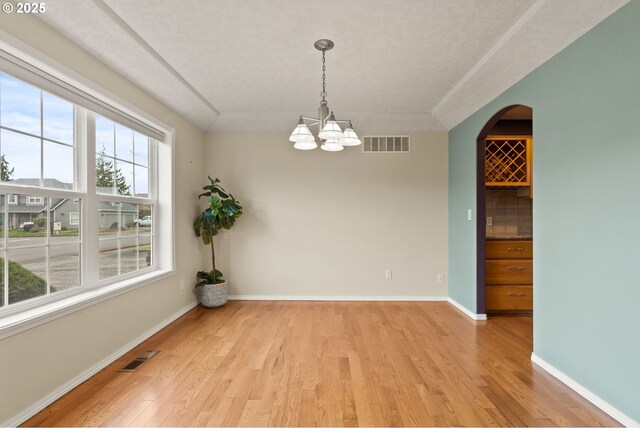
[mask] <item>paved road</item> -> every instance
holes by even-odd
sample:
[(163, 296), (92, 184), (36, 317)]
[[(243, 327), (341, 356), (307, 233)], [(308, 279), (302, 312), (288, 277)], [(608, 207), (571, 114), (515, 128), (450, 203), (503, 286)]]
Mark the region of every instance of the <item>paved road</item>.
[[(9, 255), (10, 259), (19, 263), (24, 263), (33, 262), (43, 259), (44, 248), (31, 248), (35, 246), (43, 246), (47, 243), (44, 237), (36, 237), (32, 238), (9, 238)], [(77, 254), (78, 248), (78, 239), (74, 236), (51, 237), (50, 257), (56, 257)], [(111, 251), (118, 249), (118, 239), (106, 239), (102, 238), (99, 245), (100, 252)], [(120, 244), (122, 248), (134, 248), (138, 244), (135, 236), (121, 237)], [(139, 236), (139, 245), (150, 244), (150, 236)]]
[[(148, 245), (152, 239), (148, 236), (140, 236), (138, 243), (135, 236), (128, 236), (120, 239), (121, 251), (118, 252), (118, 239), (103, 239), (107, 236), (101, 236), (100, 244), (99, 265), (100, 278), (107, 278), (118, 274), (118, 264), (120, 268), (120, 273), (130, 272), (147, 266)], [(52, 285), (59, 291), (79, 284), (79, 244), (76, 236), (60, 236), (52, 238), (49, 253), (50, 280)], [(27, 237), (23, 238), (9, 238), (9, 260), (16, 262), (42, 278), (46, 277), (44, 260), (46, 260), (46, 239), (42, 237)], [(138, 245), (142, 246), (138, 252)], [(44, 247), (33, 247), (40, 245)]]

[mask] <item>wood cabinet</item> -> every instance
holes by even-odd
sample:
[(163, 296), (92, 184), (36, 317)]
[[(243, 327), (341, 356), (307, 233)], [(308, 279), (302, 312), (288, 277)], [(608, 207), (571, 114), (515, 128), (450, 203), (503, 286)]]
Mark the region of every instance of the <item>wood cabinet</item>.
[(532, 184), (532, 140), (531, 136), (488, 136), (485, 141), (485, 182), (486, 186), (497, 187), (530, 187)]
[(506, 260), (486, 260), (486, 274), (487, 284), (498, 285), (502, 285), (521, 284), (528, 285), (532, 284), (532, 260), (504, 259)]
[(533, 307), (533, 279), (532, 240), (488, 240), (486, 244), (486, 271), (485, 275), (486, 291), (486, 306), (487, 312), (530, 312)]
[(533, 300), (532, 285), (526, 286), (487, 286), (486, 294), (487, 304), (487, 310), (493, 312), (499, 312), (516, 311), (520, 312), (531, 311), (533, 306)]
[(532, 240), (488, 240), (486, 243), (486, 259), (532, 259), (533, 255), (532, 250)]

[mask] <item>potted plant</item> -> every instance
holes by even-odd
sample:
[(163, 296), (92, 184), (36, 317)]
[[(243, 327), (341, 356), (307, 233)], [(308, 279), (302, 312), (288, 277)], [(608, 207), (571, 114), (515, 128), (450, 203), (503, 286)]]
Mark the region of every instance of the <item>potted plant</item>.
[(196, 236), (202, 239), (203, 243), (211, 246), (211, 254), (212, 268), (210, 272), (200, 270), (197, 274), (198, 281), (195, 287), (201, 287), (201, 303), (207, 307), (218, 307), (224, 305), (227, 301), (227, 292), (228, 288), (227, 281), (222, 278), (223, 274), (216, 269), (213, 237), (217, 235), (220, 229), (229, 229), (234, 225), (235, 221), (242, 213), (242, 207), (232, 194), (228, 193), (218, 184), (221, 180), (209, 178), (211, 184), (203, 187), (204, 192), (198, 195), (198, 199), (207, 196), (208, 207), (196, 218), (193, 226)]

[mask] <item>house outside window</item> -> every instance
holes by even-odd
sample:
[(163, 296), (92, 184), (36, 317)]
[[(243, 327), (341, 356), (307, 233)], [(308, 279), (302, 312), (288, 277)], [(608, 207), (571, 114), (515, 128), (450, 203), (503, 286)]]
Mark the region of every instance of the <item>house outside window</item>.
[(18, 202), (17, 195), (13, 194), (9, 194), (8, 197), (8, 204), (13, 205), (17, 205)]

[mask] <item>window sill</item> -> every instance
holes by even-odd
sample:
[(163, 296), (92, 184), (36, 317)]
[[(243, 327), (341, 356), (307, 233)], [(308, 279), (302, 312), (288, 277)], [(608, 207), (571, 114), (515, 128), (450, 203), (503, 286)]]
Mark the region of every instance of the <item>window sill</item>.
[(174, 271), (163, 270), (152, 272), (116, 283), (74, 295), (60, 300), (18, 313), (9, 315), (0, 319), (0, 340), (4, 339), (77, 311), (157, 281), (175, 275)]

